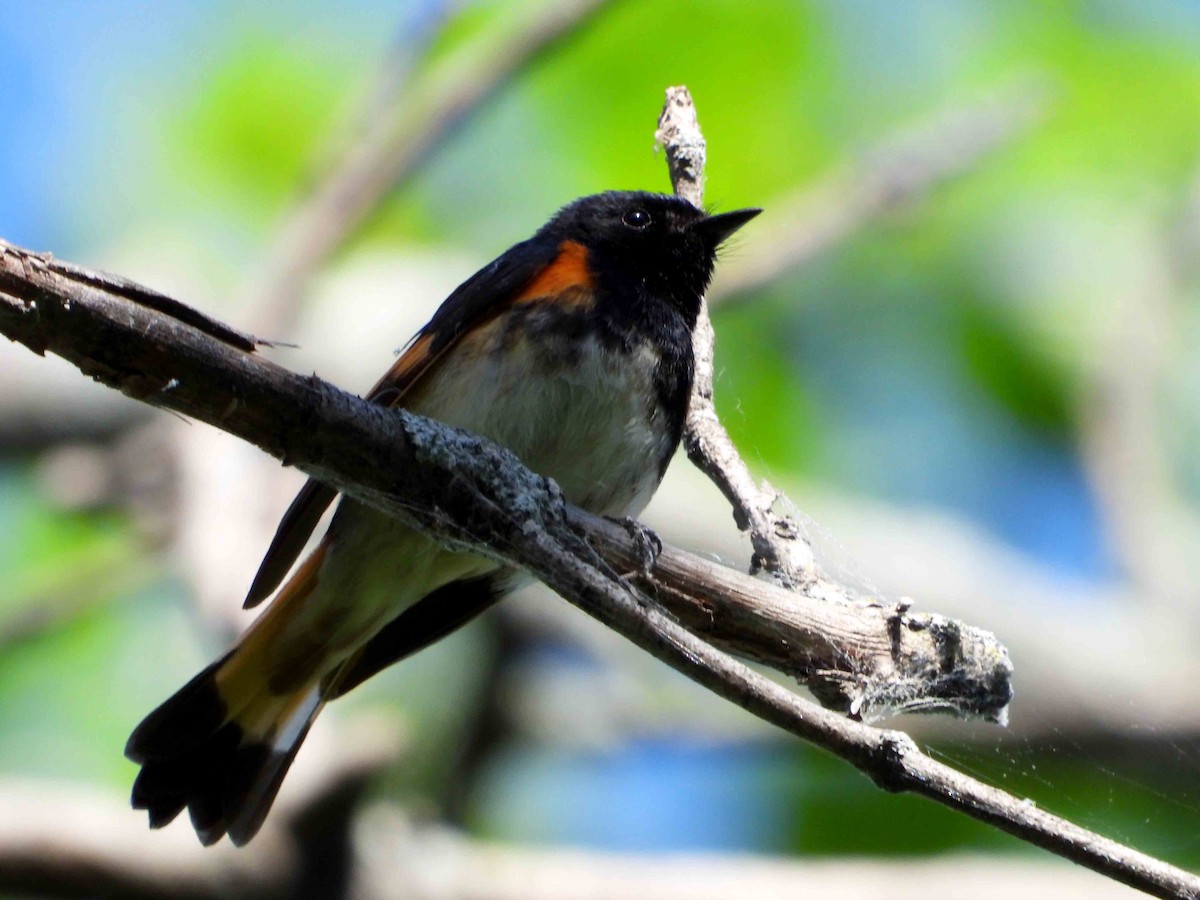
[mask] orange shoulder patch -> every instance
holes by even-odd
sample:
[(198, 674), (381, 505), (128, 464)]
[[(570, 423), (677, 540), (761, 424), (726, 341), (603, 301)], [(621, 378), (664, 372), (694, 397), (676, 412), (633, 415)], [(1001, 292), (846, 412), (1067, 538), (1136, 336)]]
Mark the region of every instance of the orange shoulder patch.
[(561, 243), (558, 254), (514, 299), (515, 303), (560, 302), (575, 306), (587, 306), (591, 305), (594, 281), (589, 264), (588, 250), (583, 244), (568, 240)]

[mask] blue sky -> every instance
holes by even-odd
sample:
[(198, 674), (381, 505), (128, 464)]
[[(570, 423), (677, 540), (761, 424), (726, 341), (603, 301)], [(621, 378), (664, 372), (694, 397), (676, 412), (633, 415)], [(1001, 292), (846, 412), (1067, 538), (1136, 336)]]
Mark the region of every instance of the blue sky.
[(195, 83), (227, 45), (230, 35), (249, 22), (282, 34), (316, 33), (340, 44), (361, 39), (372, 52), (397, 29), (397, 21), (429, 5), (378, 4), (360, 0), (332, 5), (302, 0), (251, 7), (211, 2), (108, 0), (100, 4), (77, 0), (21, 1), (0, 4), (0, 94), (3, 98), (4, 136), (0, 140), (0, 235), (14, 242), (70, 255), (96, 236), (112, 234), (110, 218), (121, 219), (123, 210), (96, 209), (88, 204), (98, 182), (112, 178), (127, 182), (117, 195), (137, 195), (139, 174), (153, 154), (153, 121), (146, 121), (156, 105), (189, 95)]

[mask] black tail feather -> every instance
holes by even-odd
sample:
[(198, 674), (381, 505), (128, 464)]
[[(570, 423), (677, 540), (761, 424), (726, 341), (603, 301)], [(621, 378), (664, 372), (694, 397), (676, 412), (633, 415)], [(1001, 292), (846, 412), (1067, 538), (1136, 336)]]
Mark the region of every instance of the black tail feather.
[(239, 747), (244, 742), (241, 728), (235, 723), (229, 722), (179, 756), (146, 760), (133, 785), (131, 801), (134, 808), (147, 810), (151, 828), (160, 828), (172, 822), (186, 807), (201, 843), (208, 847), (227, 832), (226, 793), (225, 786), (236, 770), (232, 764), (237, 760)]
[(147, 716), (135, 729), (128, 740), (125, 749), (126, 758), (142, 764), (148, 761), (178, 758), (218, 731), (226, 720), (228, 711), (217, 690), (215, 679), (217, 671), (232, 654), (228, 654), (203, 670)]
[[(242, 846), (259, 831), (315, 715), (323, 702), (340, 696), (384, 668), (444, 637), (495, 603), (511, 584), (513, 572), (458, 581), (433, 592), (382, 629), (349, 664), (325, 676), (312, 694), (289, 697), (262, 695), (252, 699), (252, 705), (229, 709), (218, 689), (217, 674), (233, 653), (210, 665), (146, 717), (128, 738), (125, 755), (142, 766), (131, 791), (133, 808), (147, 810), (151, 828), (163, 828), (187, 808), (200, 841), (207, 847), (227, 834), (235, 845)], [(275, 722), (269, 733), (262, 723), (281, 707), (257, 706), (264, 701), (280, 704), (287, 721)], [(237, 719), (250, 723), (254, 733), (247, 734)]]
[(288, 771), (311, 725), (311, 719), (285, 752), (261, 745), (242, 745), (232, 771), (228, 795), (236, 800), (236, 806), (226, 809), (228, 817), (225, 829), (234, 845), (243, 846), (260, 830)]
[(281, 750), (248, 736), (236, 721), (227, 721), (214, 677), (220, 662), (208, 667), (152, 713), (135, 730), (126, 747), (126, 755), (143, 766), (132, 787), (132, 807), (147, 810), (151, 828), (165, 827), (186, 808), (202, 845), (210, 846), (227, 834), (240, 847), (259, 831), (307, 729), (306, 725), (289, 748)]

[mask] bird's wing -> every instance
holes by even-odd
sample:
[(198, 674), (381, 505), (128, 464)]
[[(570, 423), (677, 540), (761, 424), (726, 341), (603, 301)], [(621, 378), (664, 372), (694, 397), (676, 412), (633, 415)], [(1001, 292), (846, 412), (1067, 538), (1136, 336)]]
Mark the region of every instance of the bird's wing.
[[(581, 277), (579, 252), (537, 236), (514, 247), (469, 278), (449, 296), (366, 397), (370, 402), (389, 407), (404, 407), (406, 397), (469, 330), (513, 302), (564, 287), (569, 279)], [(324, 513), (338, 495), (337, 490), (310, 478), (286, 511), (245, 599), (244, 608), (255, 607), (275, 591), (300, 554)]]

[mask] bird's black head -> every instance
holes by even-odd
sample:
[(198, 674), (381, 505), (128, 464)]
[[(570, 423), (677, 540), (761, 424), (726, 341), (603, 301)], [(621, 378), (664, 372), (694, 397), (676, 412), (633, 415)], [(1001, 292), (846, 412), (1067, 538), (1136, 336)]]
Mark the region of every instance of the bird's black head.
[(728, 236), (759, 213), (759, 209), (748, 209), (710, 216), (682, 198), (645, 192), (609, 192), (580, 198), (559, 211), (540, 233), (561, 240), (576, 241), (588, 249), (589, 265), (603, 289), (623, 297), (651, 296), (666, 300), (683, 314), (690, 328), (694, 323), (700, 301), (711, 279), (717, 248)]

